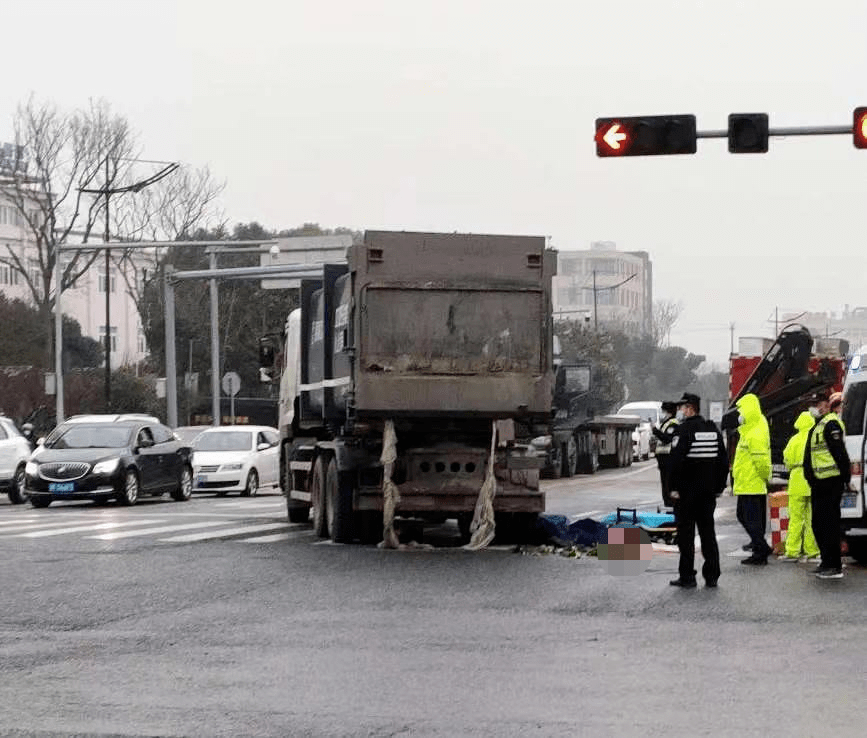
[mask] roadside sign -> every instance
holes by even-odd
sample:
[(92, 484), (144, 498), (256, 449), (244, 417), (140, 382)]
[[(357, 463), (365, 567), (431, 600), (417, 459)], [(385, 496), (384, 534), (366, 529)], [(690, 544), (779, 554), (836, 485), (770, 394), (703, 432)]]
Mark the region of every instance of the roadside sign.
[(241, 385), (241, 380), (238, 374), (234, 372), (226, 372), (222, 378), (222, 388), (225, 393), (231, 397), (236, 396), (240, 389)]

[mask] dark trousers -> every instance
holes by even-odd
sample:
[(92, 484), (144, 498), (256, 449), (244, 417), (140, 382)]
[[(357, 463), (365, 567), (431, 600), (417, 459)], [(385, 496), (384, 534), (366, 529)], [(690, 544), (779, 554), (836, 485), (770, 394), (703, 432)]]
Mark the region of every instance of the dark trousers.
[(765, 532), (767, 524), (767, 497), (764, 493), (759, 495), (737, 495), (737, 518), (749, 536), (752, 546), (752, 556), (756, 558), (767, 559), (772, 550), (765, 538)]
[(671, 499), (671, 490), (669, 476), (670, 459), (668, 454), (656, 455), (657, 464), (659, 469), (661, 485), (663, 504), (667, 507), (674, 507), (674, 500)]
[(812, 527), (821, 555), (821, 566), (826, 568), (840, 569), (842, 565), (841, 556), (841, 522), (840, 505), (844, 485), (840, 477), (834, 477), (829, 479), (817, 480), (811, 485), (813, 512), (812, 510)]
[(697, 528), (704, 560), (702, 575), (705, 581), (715, 583), (720, 575), (720, 560), (714, 525), (714, 513), (716, 505), (716, 498), (712, 493), (704, 492), (688, 493), (681, 492), (681, 499), (675, 502), (675, 513), (677, 528), (677, 541), (680, 554), (679, 574), (682, 581), (695, 581), (696, 572), (694, 568), (695, 550), (695, 533)]

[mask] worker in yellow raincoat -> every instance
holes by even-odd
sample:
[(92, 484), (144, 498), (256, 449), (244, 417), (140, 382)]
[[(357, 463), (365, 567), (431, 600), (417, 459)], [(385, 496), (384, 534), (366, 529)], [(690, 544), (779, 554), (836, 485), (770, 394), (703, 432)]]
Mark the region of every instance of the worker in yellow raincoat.
[(790, 438), (783, 452), (783, 460), (790, 473), (788, 487), (788, 507), (789, 523), (784, 553), (779, 560), (790, 562), (816, 559), (819, 555), (819, 549), (812, 530), (812, 511), (810, 486), (804, 477), (803, 466), (804, 453), (810, 430), (815, 424), (815, 420), (809, 412), (801, 412), (793, 425), (797, 432)]

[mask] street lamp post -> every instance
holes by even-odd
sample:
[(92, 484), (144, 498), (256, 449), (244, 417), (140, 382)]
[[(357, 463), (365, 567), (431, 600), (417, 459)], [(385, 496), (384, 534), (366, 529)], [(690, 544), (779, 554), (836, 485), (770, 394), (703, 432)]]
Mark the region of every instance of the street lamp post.
[[(109, 199), (111, 194), (120, 194), (128, 192), (138, 192), (168, 175), (180, 167), (179, 163), (170, 163), (158, 172), (150, 177), (130, 185), (119, 187), (109, 187), (109, 156), (105, 158), (105, 187), (96, 189), (78, 188), (81, 193), (105, 194), (105, 212), (104, 243), (108, 245), (110, 238)], [(110, 323), (110, 289), (111, 285), (110, 274), (110, 249), (106, 247), (105, 252), (105, 339), (104, 343), (105, 353), (105, 402), (106, 412), (110, 411), (111, 399), (111, 362), (110, 357), (112, 346)], [(58, 281), (58, 298), (62, 287)]]

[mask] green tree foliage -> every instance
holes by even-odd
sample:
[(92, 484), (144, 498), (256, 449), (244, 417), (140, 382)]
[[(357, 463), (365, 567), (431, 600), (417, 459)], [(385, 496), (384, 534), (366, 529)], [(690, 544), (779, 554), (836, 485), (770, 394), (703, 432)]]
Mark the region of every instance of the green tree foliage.
[[(53, 345), (53, 334), (47, 322), (39, 320), (40, 310), (18, 299), (11, 299), (0, 292), (0, 360), (4, 366), (44, 366), (46, 347)], [(98, 341), (82, 335), (80, 324), (71, 317), (63, 315), (63, 353), (65, 370), (99, 366), (103, 360), (103, 349)], [(50, 324), (53, 329), (53, 319)]]

